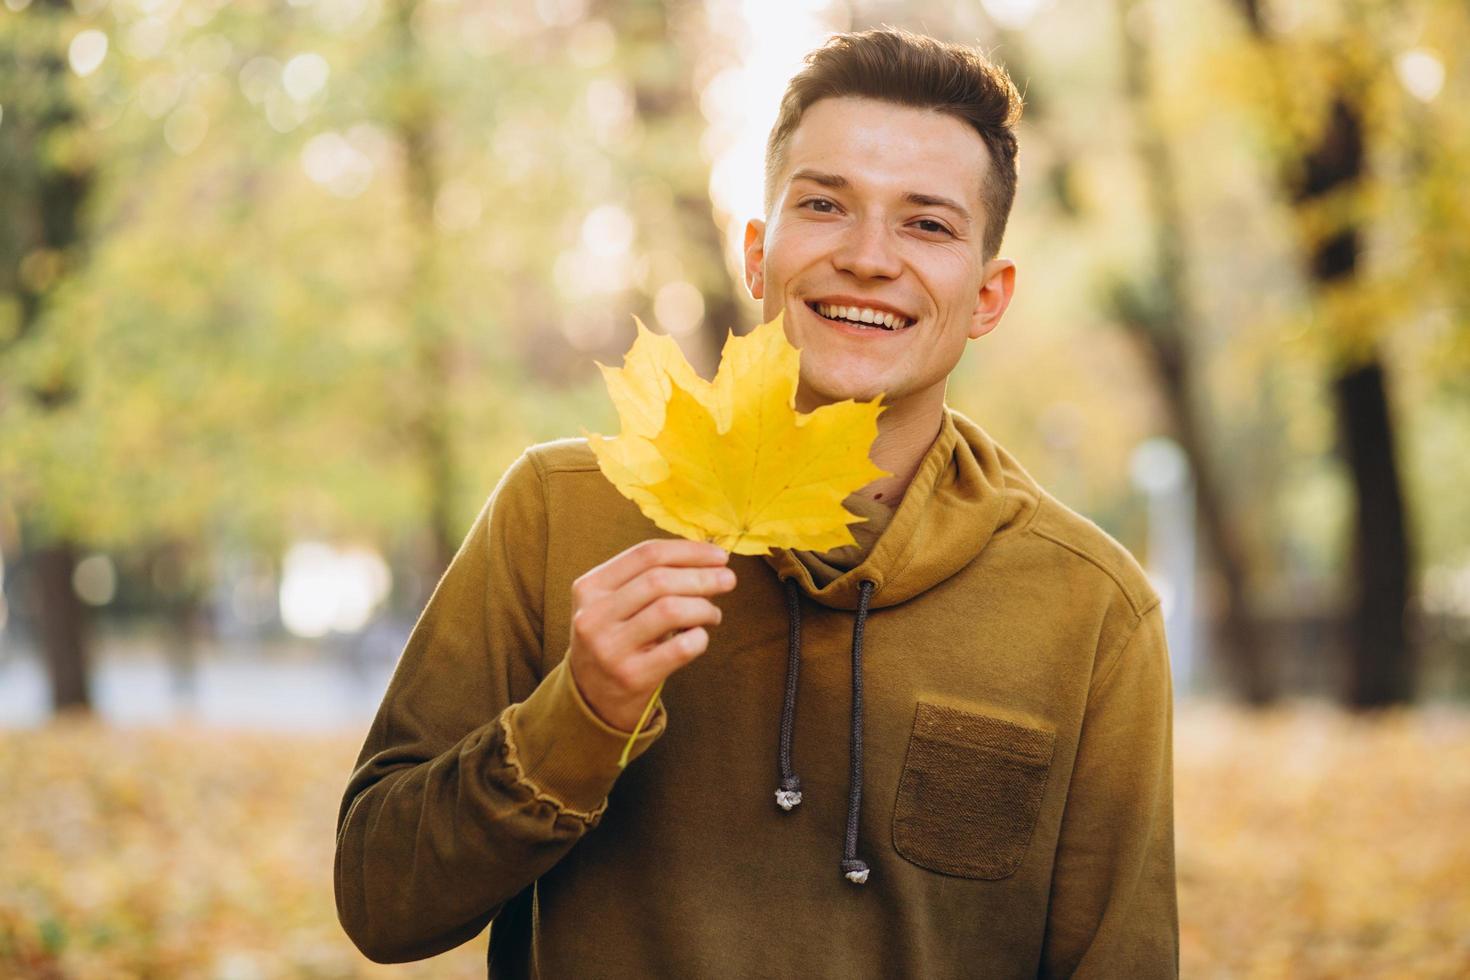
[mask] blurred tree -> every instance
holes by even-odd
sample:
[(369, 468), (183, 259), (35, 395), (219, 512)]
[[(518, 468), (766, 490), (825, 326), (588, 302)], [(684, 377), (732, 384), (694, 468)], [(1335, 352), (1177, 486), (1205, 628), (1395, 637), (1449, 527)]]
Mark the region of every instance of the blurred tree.
[(1248, 589), (1249, 568), (1241, 534), (1211, 448), (1218, 443), (1196, 405), (1201, 394), (1189, 338), (1199, 336), (1203, 327), (1190, 292), (1189, 258), (1178, 179), (1168, 143), (1169, 135), (1154, 113), (1151, 90), (1149, 9), (1134, 0), (1118, 0), (1117, 8), (1125, 102), (1130, 111), (1136, 149), (1147, 192), (1148, 216), (1153, 233), (1153, 267), (1142, 280), (1122, 278), (1122, 273), (1113, 273), (1108, 297), (1113, 317), (1135, 336), (1150, 363), (1177, 439), (1190, 461), (1200, 523), (1209, 546), (1209, 554), (1223, 584), (1223, 607), (1218, 611), (1219, 645), (1239, 696), (1249, 704), (1261, 706), (1275, 698), (1275, 685), (1266, 672), (1262, 636)]
[(434, 85), (426, 75), (428, 54), (414, 36), (412, 22), (421, 5), (413, 0), (394, 0), (390, 10), (392, 59), (398, 70), (386, 80), (384, 116), (402, 148), (410, 270), (400, 317), (408, 329), (407, 371), (412, 375), (417, 396), (402, 426), (412, 444), (410, 454), (419, 461), (423, 491), (428, 503), (429, 550), (425, 581), (434, 581), (449, 564), (464, 534), (456, 511), (456, 462), (450, 395), (453, 350), (444, 321), (449, 314), (442, 294), (439, 239), (433, 217), (442, 188), (433, 132), (442, 124)]
[[(14, 433), (24, 413), (46, 418), (70, 412), (77, 396), (79, 352), (65, 352), (32, 370), (9, 370), (15, 347), (46, 327), (50, 298), (63, 280), (75, 274), (85, 259), (87, 233), (84, 209), (94, 181), (94, 164), (69, 84), (66, 46), (72, 10), (66, 0), (37, 0), (33, 10), (8, 18), (0, 30), (0, 48), (13, 52), (0, 69), (0, 91), (6, 94), (10, 119), (0, 135), (0, 269), (0, 294), (12, 299), (0, 332), (0, 419)], [(57, 525), (14, 481), (0, 481), (0, 490), (16, 497), (22, 525), (29, 594), (50, 680), (54, 709), (90, 710), (88, 613), (72, 585), (79, 547), (67, 527)], [(72, 41), (74, 57), (90, 57), (83, 40), (80, 52)]]
[[(1388, 396), (1387, 370), (1377, 341), (1358, 324), (1339, 322), (1333, 340), (1333, 388), (1341, 448), (1353, 491), (1353, 597), (1348, 636), (1350, 663), (1348, 702), (1366, 708), (1408, 701), (1413, 697), (1416, 654), (1407, 619), (1412, 564), (1405, 505), (1397, 455), (1397, 437)], [(1367, 185), (1370, 130), (1366, 118), (1369, 76), (1377, 70), (1366, 24), (1349, 8), (1335, 56), (1319, 51), (1307, 62), (1326, 77), (1318, 79), (1318, 122), (1296, 140), (1280, 147), (1279, 183), (1299, 214), (1307, 275), (1324, 307), (1330, 309), (1359, 275), (1365, 229), (1350, 203)], [(1233, 0), (1256, 42), (1275, 97), (1266, 108), (1285, 117), (1289, 104), (1288, 86), (1294, 84), (1287, 62), (1301, 63), (1299, 46), (1283, 41), (1269, 23), (1259, 0)], [(1339, 316), (1362, 317), (1363, 309), (1340, 309)], [(1279, 132), (1292, 132), (1278, 120)]]

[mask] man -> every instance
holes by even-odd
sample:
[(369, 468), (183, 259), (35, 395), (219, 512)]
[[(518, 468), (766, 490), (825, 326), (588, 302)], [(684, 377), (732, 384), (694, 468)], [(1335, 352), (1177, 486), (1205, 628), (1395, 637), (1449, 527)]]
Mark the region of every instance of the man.
[[(944, 406), (945, 382), (966, 344), (996, 327), (1013, 293), (1014, 263), (996, 256), (1014, 192), (1018, 95), (1006, 75), (971, 51), (896, 31), (840, 36), (813, 54), (788, 90), (768, 148), (766, 218), (746, 228), (746, 284), (802, 351), (798, 408), (885, 393), (873, 460), (890, 474), (849, 498), (859, 544), (831, 552), (732, 558), (711, 545), (666, 539), (605, 481), (582, 440), (533, 447), (510, 469), (490, 499), (416, 626), (343, 798), (335, 867), (342, 925), (369, 956), (385, 962), (424, 958), (467, 941), (493, 922), (488, 966), (493, 976), (602, 977), (1158, 977), (1178, 974), (1173, 854), (1170, 681), (1158, 601), (1135, 562), (1105, 534), (1052, 499), (984, 431)], [(667, 678), (661, 703), (625, 771), (616, 762), (652, 691)]]

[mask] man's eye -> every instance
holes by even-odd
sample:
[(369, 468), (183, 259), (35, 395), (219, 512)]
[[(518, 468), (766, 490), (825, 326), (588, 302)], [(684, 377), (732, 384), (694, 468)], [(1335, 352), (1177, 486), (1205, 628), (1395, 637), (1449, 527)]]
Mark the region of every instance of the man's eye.
[(923, 231), (932, 233), (951, 234), (948, 228), (941, 223), (931, 219), (921, 219), (915, 224)]
[(803, 202), (803, 206), (808, 207), (820, 213), (831, 213), (836, 211), (836, 204), (830, 200), (817, 198)]

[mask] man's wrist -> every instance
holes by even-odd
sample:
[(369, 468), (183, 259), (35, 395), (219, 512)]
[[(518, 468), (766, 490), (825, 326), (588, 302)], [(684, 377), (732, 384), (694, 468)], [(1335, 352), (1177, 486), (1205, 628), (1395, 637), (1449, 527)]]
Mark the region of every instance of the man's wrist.
[[(631, 731), (618, 729), (597, 715), (579, 691), (568, 663), (564, 660), (549, 672), (529, 698), (511, 708), (507, 726), (525, 779), (539, 789), (577, 811), (592, 811), (600, 807), (621, 770), (617, 764)], [(629, 759), (638, 757), (662, 734), (666, 726), (666, 714), (660, 706), (635, 741)]]

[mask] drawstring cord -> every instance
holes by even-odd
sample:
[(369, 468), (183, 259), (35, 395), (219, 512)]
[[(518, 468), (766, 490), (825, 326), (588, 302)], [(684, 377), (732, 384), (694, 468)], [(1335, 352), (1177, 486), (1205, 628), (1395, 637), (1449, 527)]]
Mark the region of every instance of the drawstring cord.
[[(868, 579), (861, 582), (853, 634), (852, 657), (852, 688), (849, 792), (843, 857), (840, 867), (845, 879), (856, 884), (866, 884), (870, 873), (869, 866), (856, 855), (862, 791), (863, 690), (862, 683), (862, 645), (869, 602), (876, 585)], [(800, 592), (795, 580), (788, 578), (785, 582), (789, 623), (787, 676), (782, 709), (778, 758), (779, 787), (775, 794), (778, 806), (787, 812), (802, 802), (800, 782), (794, 771), (791, 760), (795, 710), (800, 667)]]
[(786, 684), (781, 717), (778, 768), (780, 783), (775, 795), (778, 805), (784, 810), (789, 811), (801, 803), (800, 781), (793, 771), (791, 760), (791, 748), (794, 726), (794, 717), (800, 665), (800, 599), (798, 586), (794, 580), (788, 578), (785, 583), (789, 626), (788, 659)]
[(863, 724), (862, 647), (869, 600), (874, 588), (873, 581), (865, 580), (861, 584), (853, 634), (852, 657), (852, 690), (850, 760), (850, 780), (844, 856), (840, 867), (846, 879), (856, 884), (866, 884), (870, 873), (869, 866), (856, 855), (863, 772), (862, 760)]

